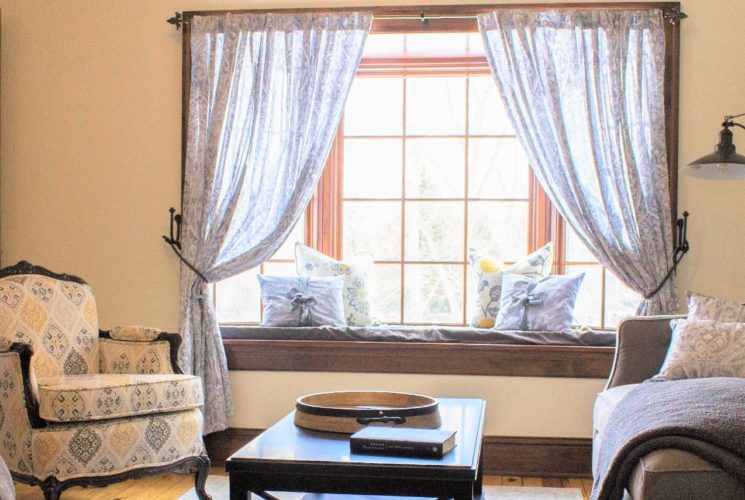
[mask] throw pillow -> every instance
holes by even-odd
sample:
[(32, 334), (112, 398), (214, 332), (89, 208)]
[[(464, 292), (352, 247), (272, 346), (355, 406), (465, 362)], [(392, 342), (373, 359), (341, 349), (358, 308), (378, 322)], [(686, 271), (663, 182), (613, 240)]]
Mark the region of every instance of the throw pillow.
[(585, 273), (571, 276), (551, 276), (540, 279), (531, 278), (527, 276), (507, 273), (503, 278), (499, 312), (496, 319), (495, 330), (547, 331), (562, 332), (571, 331), (575, 303)]
[(346, 326), (342, 301), (342, 290), (344, 281), (342, 277), (313, 278), (259, 275), (260, 292), (263, 304), (263, 319), (261, 323), (264, 326), (315, 326), (324, 325), (341, 327)]
[(477, 279), (477, 301), (471, 322), (472, 326), (480, 328), (493, 328), (500, 306), (500, 298), (504, 273), (520, 274), (535, 278), (543, 277), (549, 275), (552, 267), (553, 254), (551, 242), (539, 249), (512, 265), (508, 266), (496, 259), (484, 255), (473, 249), (469, 249), (469, 264)]
[(347, 324), (351, 326), (367, 326), (374, 323), (368, 296), (369, 284), (368, 270), (372, 267), (372, 259), (358, 258), (346, 261), (338, 261), (322, 253), (308, 247), (299, 242), (295, 245), (296, 266), (298, 275), (312, 277), (327, 277), (340, 276), (344, 277), (343, 294), (343, 303), (345, 316)]
[(725, 323), (738, 322), (745, 323), (745, 305), (743, 305), (718, 298), (712, 297), (694, 292), (687, 291), (688, 311), (688, 320), (710, 320)]
[(740, 322), (720, 323), (714, 321), (677, 319), (671, 321), (672, 337), (665, 360), (659, 373), (651, 380), (671, 380), (714, 377), (745, 377), (745, 324)]

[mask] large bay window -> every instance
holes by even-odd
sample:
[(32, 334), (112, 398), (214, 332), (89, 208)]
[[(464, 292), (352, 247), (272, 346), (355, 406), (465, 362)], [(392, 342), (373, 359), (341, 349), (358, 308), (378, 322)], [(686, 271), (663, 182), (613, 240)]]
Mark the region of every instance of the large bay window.
[(475, 299), (475, 284), (468, 266), (469, 247), (509, 264), (552, 240), (555, 246), (554, 274), (586, 273), (575, 311), (577, 323), (593, 327), (614, 328), (620, 318), (632, 314), (640, 298), (604, 269), (556, 213), (532, 175), (530, 167), (501, 104), (496, 85), (489, 71), (478, 32), (379, 33), (369, 34), (362, 62), (347, 102), (344, 117), (317, 194), (292, 235), (273, 258), (258, 268), (218, 283), (215, 295), (219, 320), (224, 323), (257, 323), (262, 318), (256, 274), (295, 274), (293, 244), (299, 240), (340, 260), (360, 255), (373, 256), (371, 299), (377, 318), (384, 323), (467, 325)]

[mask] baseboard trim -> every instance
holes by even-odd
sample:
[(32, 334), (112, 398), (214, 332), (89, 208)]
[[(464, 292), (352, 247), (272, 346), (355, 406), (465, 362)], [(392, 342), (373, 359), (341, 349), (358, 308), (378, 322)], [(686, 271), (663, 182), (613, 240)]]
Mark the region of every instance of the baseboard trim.
[[(486, 474), (506, 476), (570, 477), (574, 478), (591, 477), (591, 439), (571, 438), (520, 437), (484, 436), (483, 447), (484, 470)], [(226, 459), (241, 447), (261, 433), (263, 429), (237, 428), (228, 429), (205, 436), (206, 448), (213, 465), (224, 465)]]

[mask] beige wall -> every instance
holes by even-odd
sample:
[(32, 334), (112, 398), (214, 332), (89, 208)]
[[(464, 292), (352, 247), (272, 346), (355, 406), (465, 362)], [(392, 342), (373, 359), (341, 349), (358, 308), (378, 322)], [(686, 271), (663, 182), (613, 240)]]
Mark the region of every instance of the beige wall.
[[(2, 0), (2, 55), (0, 163), (1, 264), (6, 265), (23, 259), (86, 277), (97, 292), (102, 327), (136, 323), (178, 328), (178, 262), (159, 237), (167, 231), (167, 207), (179, 205), (181, 35), (163, 21), (175, 11), (214, 8), (345, 5), (349, 2), (276, 1), (271, 2), (144, 0), (111, 1), (95, 0)], [(597, 380), (286, 373), (234, 373), (232, 379), (237, 401), (236, 426), (263, 427), (289, 409), (297, 394), (329, 388), (374, 387), (414, 390), (439, 395), (483, 396), (489, 400), (488, 433), (510, 435), (589, 436), (591, 403), (602, 382)], [(691, 17), (682, 24), (680, 160), (687, 161), (711, 151), (722, 115), (745, 111), (743, 48), (745, 44), (745, 3), (740, 0), (692, 0), (683, 2), (683, 10)], [(745, 212), (745, 184), (701, 181), (681, 178), (680, 207), (692, 213), (690, 232), (692, 251), (681, 266), (680, 286), (745, 301), (744, 280), (745, 233), (739, 217)], [(745, 131), (735, 130), (736, 141), (745, 152)]]

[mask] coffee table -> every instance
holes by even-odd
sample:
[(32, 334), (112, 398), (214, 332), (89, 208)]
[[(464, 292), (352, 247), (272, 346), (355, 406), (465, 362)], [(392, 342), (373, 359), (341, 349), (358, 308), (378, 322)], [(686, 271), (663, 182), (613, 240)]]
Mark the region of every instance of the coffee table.
[(425, 496), (441, 498), (472, 499), (474, 494), (481, 494), (483, 465), (481, 454), (485, 401), (477, 399), (438, 398), (442, 429), (456, 430), (456, 447), (441, 459), (431, 459), (352, 454), (349, 447), (349, 435), (312, 431), (294, 426), (294, 411), (268, 429), (231, 456), (226, 463), (226, 469), (229, 474), (231, 500), (245, 500), (250, 492), (269, 499), (277, 498), (266, 491), (412, 496)]

